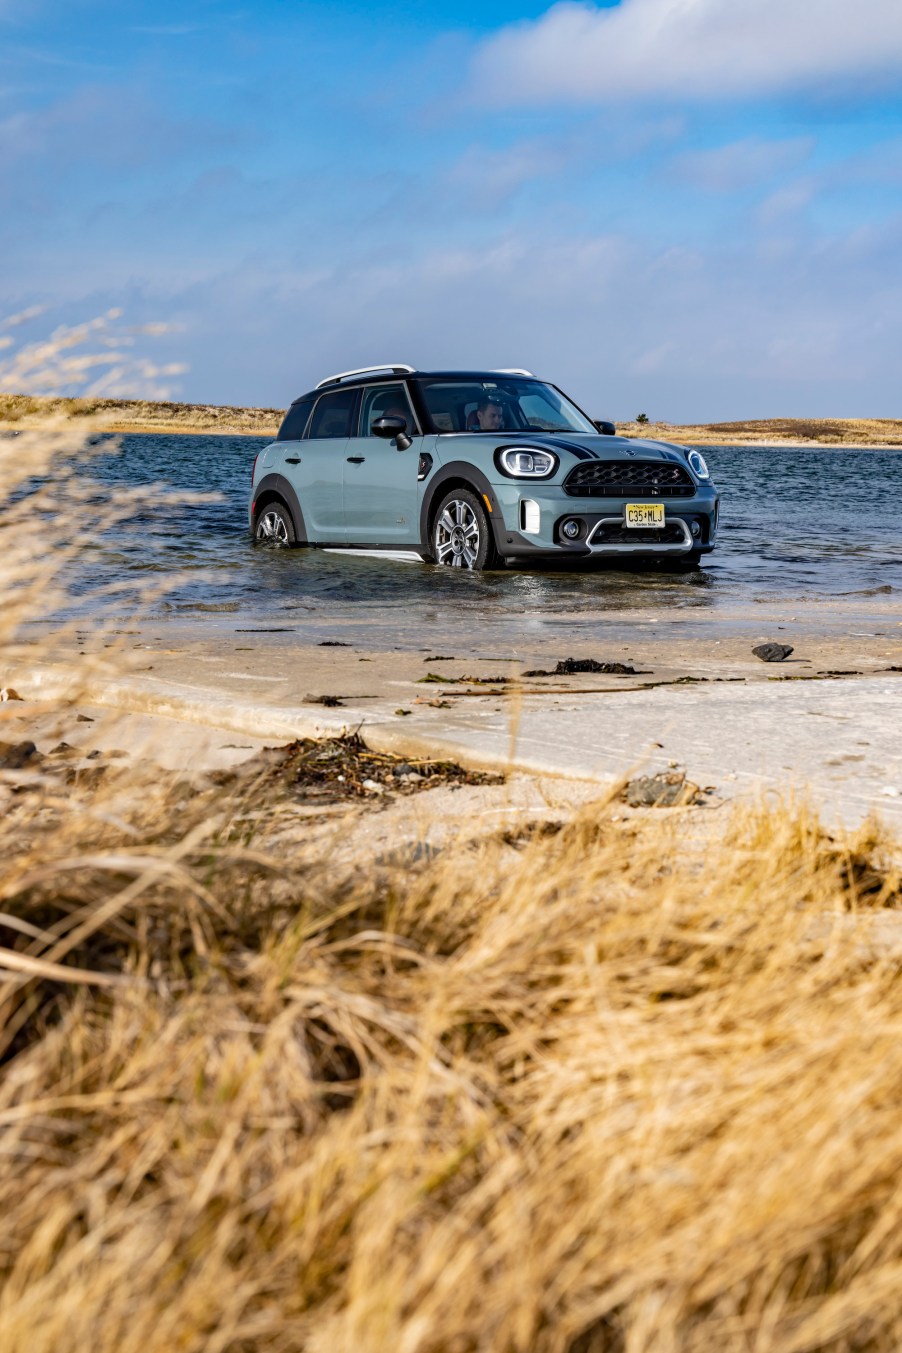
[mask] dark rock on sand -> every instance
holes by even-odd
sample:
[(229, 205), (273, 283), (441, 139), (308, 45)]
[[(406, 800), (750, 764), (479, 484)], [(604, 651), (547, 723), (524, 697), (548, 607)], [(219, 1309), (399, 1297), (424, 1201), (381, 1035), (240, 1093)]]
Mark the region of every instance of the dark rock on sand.
[(42, 756), (32, 741), (23, 741), (18, 743), (0, 742), (0, 769), (18, 770), (35, 764), (41, 760)]
[(752, 648), (752, 653), (764, 662), (782, 662), (794, 652), (793, 647), (777, 642), (767, 642)]

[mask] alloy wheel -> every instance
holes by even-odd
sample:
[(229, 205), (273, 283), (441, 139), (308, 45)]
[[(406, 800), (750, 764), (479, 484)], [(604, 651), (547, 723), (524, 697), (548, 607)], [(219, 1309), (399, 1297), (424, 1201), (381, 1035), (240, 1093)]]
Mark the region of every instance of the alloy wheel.
[(472, 569), (476, 566), (480, 545), (480, 525), (477, 517), (471, 506), (463, 499), (454, 499), (446, 504), (436, 523), (434, 535), (434, 551), (437, 562), (441, 565)]
[(256, 526), (255, 539), (259, 542), (277, 547), (289, 545), (289, 533), (287, 524), (283, 515), (276, 509), (271, 508), (263, 512), (259, 518)]

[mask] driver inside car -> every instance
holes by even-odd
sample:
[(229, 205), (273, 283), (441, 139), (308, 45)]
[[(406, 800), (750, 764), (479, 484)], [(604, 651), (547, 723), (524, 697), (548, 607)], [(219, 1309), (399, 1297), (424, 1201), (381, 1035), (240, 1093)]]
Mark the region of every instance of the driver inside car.
[(467, 416), (467, 429), (479, 431), (497, 431), (502, 428), (503, 420), (501, 405), (494, 400), (484, 399), (476, 406), (478, 407)]

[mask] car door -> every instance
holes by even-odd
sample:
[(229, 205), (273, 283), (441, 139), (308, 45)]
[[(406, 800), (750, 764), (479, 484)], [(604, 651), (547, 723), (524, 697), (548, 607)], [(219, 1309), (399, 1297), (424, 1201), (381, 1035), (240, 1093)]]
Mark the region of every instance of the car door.
[(312, 543), (344, 543), (347, 539), (343, 511), (343, 475), (349, 437), (357, 407), (357, 390), (344, 388), (325, 392), (317, 398), (303, 440), (286, 442), (282, 471), (295, 489), (304, 517), (308, 540)]
[[(350, 438), (345, 451), (343, 488), (344, 516), (348, 542), (360, 545), (412, 545), (419, 542), (418, 498), (418, 464), (423, 441), (404, 382), (387, 382), (362, 387), (357, 435)], [(404, 416), (411, 444), (403, 450), (394, 441), (376, 437), (371, 431), (373, 420), (387, 415)]]

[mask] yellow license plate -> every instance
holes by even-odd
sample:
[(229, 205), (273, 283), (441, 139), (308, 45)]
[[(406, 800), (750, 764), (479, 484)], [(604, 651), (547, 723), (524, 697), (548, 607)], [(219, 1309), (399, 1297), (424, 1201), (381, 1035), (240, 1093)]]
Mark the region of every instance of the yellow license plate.
[(665, 508), (663, 503), (627, 503), (625, 507), (625, 525), (629, 528), (662, 528), (665, 524)]

